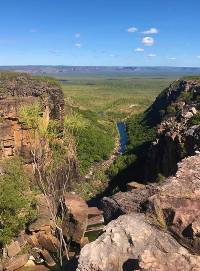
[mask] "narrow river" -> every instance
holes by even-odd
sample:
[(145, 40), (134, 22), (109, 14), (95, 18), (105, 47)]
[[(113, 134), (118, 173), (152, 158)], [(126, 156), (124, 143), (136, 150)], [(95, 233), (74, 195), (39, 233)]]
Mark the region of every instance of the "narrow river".
[(118, 124), (117, 122), (118, 133), (119, 131), (120, 143), (120, 147), (119, 151), (122, 155), (125, 152), (127, 143), (128, 143), (128, 136), (126, 131), (126, 127), (124, 122), (119, 122)]

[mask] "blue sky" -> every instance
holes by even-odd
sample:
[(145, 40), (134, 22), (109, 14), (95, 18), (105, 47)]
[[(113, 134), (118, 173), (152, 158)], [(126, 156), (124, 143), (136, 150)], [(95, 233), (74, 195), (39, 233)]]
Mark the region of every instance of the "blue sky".
[(193, 66), (200, 67), (200, 20), (199, 16), (200, 8), (200, 0), (194, 0), (82, 0), (2, 0), (0, 8), (0, 65), (34, 65), (38, 64), (45, 65), (93, 65), (148, 66)]

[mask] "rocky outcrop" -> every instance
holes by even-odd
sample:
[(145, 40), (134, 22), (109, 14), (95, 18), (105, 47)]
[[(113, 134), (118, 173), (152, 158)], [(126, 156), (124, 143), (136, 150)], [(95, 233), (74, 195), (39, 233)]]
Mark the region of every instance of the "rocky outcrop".
[(151, 271), (164, 270), (162, 271), (189, 270), (199, 270), (200, 266), (200, 257), (191, 254), (176, 241), (166, 232), (160, 230), (147, 221), (143, 214), (131, 214), (127, 215), (121, 216), (116, 220), (109, 223), (105, 228), (105, 232), (95, 241), (85, 246), (81, 251), (77, 271), (120, 271), (124, 270), (129, 271), (136, 270)]
[(200, 225), (199, 223), (200, 207), (200, 154), (183, 159), (178, 165), (178, 170), (175, 176), (170, 177), (160, 184), (151, 184), (142, 189), (134, 189), (125, 193), (121, 192), (118, 193), (109, 198), (103, 198), (102, 203), (102, 207), (104, 211), (105, 220), (110, 221), (123, 214), (129, 214), (133, 212), (142, 212), (154, 217), (159, 225), (166, 228), (171, 232), (183, 243), (193, 251), (198, 253), (200, 250), (200, 242), (198, 230)]
[(106, 222), (110, 222), (110, 221), (119, 217), (120, 215), (127, 214), (134, 212), (141, 212), (142, 210), (142, 204), (146, 202), (150, 196), (154, 194), (156, 189), (156, 186), (151, 185), (153, 186), (145, 186), (144, 188), (140, 189), (134, 189), (130, 191), (126, 192), (119, 192), (114, 195), (110, 197), (104, 197), (101, 202), (101, 206), (103, 211), (104, 211), (104, 217)]
[(63, 118), (64, 108), (64, 96), (62, 90), (55, 82), (50, 79), (45, 79), (32, 77), (26, 74), (4, 73), (0, 73), (0, 159), (17, 155), (23, 156), (27, 163), (30, 162), (31, 157), (30, 152), (30, 140), (29, 131), (20, 123), (19, 116), (19, 109), (25, 105), (30, 105), (36, 102), (41, 103), (43, 114), (43, 118), (48, 122), (49, 119), (56, 119), (60, 120)]
[(145, 179), (149, 181), (155, 180), (158, 174), (161, 174), (167, 177), (173, 174), (177, 171), (177, 163), (183, 158), (189, 155), (194, 155), (196, 150), (200, 147), (199, 133), (200, 125), (192, 125), (191, 119), (197, 114), (200, 107), (200, 80), (178, 80), (173, 83), (157, 97), (156, 101), (153, 104), (147, 111), (145, 117), (145, 121), (150, 125), (157, 125), (157, 135), (156, 139), (151, 146), (146, 163), (145, 175)]
[(165, 271), (186, 270), (200, 270), (200, 222), (199, 218), (200, 214), (200, 154), (196, 154), (181, 161), (178, 165), (178, 170), (175, 176), (167, 178), (163, 183), (141, 186), (124, 193), (120, 192), (110, 197), (103, 198), (102, 203), (106, 222), (111, 221), (105, 229), (105, 233), (94, 242), (84, 247), (81, 252), (77, 271), (116, 270), (140, 270), (144, 271), (161, 270)]

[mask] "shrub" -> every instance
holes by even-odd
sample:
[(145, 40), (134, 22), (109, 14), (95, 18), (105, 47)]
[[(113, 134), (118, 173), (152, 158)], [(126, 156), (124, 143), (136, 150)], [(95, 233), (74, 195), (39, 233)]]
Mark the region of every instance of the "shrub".
[(29, 189), (29, 179), (27, 175), (24, 171), (22, 165), (22, 161), (18, 158), (14, 158), (16, 159), (7, 160), (2, 166), (4, 174), (0, 176), (0, 243), (1, 247), (10, 242), (10, 241), (20, 230), (24, 228), (26, 223), (33, 219), (34, 219), (35, 215), (33, 205), (33, 199), (31, 193)]
[(172, 105), (169, 105), (166, 110), (168, 114), (170, 114), (174, 115), (176, 112), (176, 107)]
[(198, 113), (194, 115), (189, 121), (189, 126), (200, 125), (200, 112), (196, 112)]

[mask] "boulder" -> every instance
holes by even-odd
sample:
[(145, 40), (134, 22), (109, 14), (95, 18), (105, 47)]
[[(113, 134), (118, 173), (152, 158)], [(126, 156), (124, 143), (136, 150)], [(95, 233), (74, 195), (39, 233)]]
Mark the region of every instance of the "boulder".
[(39, 246), (38, 237), (37, 239), (37, 234), (31, 234), (33, 235), (29, 235), (27, 239), (28, 244), (32, 247), (32, 248), (37, 247)]
[(182, 242), (194, 252), (199, 253), (200, 249), (200, 241), (198, 233), (198, 228), (199, 222), (198, 218), (200, 215), (200, 170), (199, 172), (200, 164), (200, 155), (196, 154), (195, 156), (188, 157), (178, 164), (178, 170), (175, 176), (167, 178), (161, 185), (157, 187), (157, 192), (148, 199), (147, 207), (147, 211), (154, 214), (158, 221), (161, 220), (165, 223), (167, 228), (180, 239), (181, 243)]
[(4, 270), (7, 271), (14, 271), (22, 267), (27, 263), (29, 259), (29, 255), (27, 254), (23, 254), (25, 255), (20, 255), (13, 258), (7, 261), (4, 266)]
[(101, 206), (103, 211), (105, 222), (109, 222), (114, 219), (118, 218), (119, 216), (123, 214), (127, 214), (133, 212), (139, 212), (143, 209), (142, 205), (147, 201), (150, 196), (154, 194), (156, 190), (156, 186), (151, 185), (153, 186), (146, 186), (142, 189), (134, 189), (130, 191), (126, 192), (119, 192), (114, 195), (110, 197), (104, 197), (101, 202)]
[(12, 258), (13, 257), (20, 253), (21, 252), (21, 248), (19, 242), (17, 241), (12, 241), (7, 247), (7, 251), (8, 257)]
[[(54, 206), (52, 200), (48, 197), (42, 194), (36, 196), (37, 206), (37, 219), (33, 223), (29, 225), (29, 231), (33, 232), (42, 231), (49, 231), (51, 230), (52, 222), (52, 215), (51, 211), (52, 210), (54, 210)], [(51, 210), (49, 209), (51, 208)]]
[(200, 260), (198, 256), (190, 255), (184, 253), (186, 252), (179, 250), (181, 251), (171, 253), (171, 252), (166, 253), (158, 249), (157, 249), (150, 251), (151, 250), (146, 250), (140, 255), (139, 260), (140, 264), (139, 265), (142, 271), (184, 271), (192, 271), (196, 270), (196, 271), (200, 270)]
[(56, 263), (52, 257), (47, 250), (42, 250), (41, 252), (42, 256), (44, 259), (47, 266), (52, 267), (56, 265)]
[[(132, 214), (121, 216), (116, 220), (109, 223), (105, 228), (105, 232), (95, 241), (89, 244), (85, 245), (81, 251), (77, 271), (120, 271), (124, 270), (129, 271), (136, 270), (155, 271), (188, 270), (199, 270), (200, 266), (200, 257), (190, 254), (187, 249), (183, 248), (169, 233), (160, 230), (150, 223), (143, 214)], [(186, 270), (184, 267), (185, 264)]]
[(83, 238), (85, 232), (88, 224), (88, 206), (86, 202), (83, 199), (76, 195), (71, 193), (66, 193), (65, 196), (65, 205), (68, 211), (69, 216), (65, 218), (62, 224), (63, 234), (68, 238), (70, 237), (74, 242), (79, 243), (80, 243), (82, 238)]
[(99, 216), (103, 214), (103, 211), (98, 209), (97, 207), (89, 207), (88, 210), (88, 218), (94, 217), (95, 216)]
[(54, 253), (58, 252), (60, 246), (60, 242), (59, 241), (56, 237), (51, 234), (50, 233), (46, 234), (43, 232), (39, 232), (39, 234), (37, 236), (38, 241), (40, 246), (46, 250), (50, 252)]

